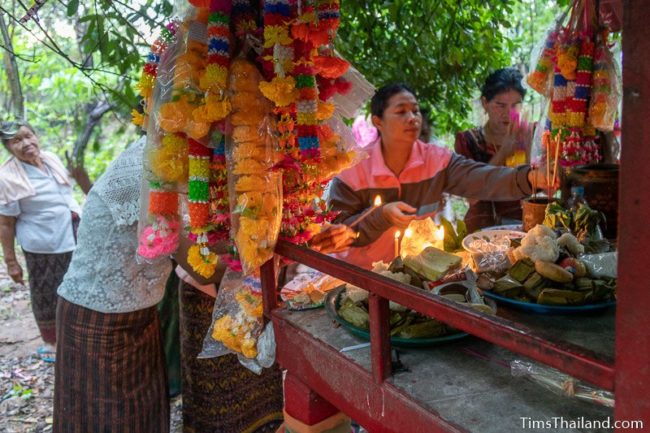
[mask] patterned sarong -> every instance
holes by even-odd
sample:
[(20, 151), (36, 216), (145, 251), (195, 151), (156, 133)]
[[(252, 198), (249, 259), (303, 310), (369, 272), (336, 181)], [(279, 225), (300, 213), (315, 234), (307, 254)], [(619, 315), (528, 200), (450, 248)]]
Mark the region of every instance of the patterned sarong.
[(181, 289), (181, 343), (183, 383), (183, 423), (184, 433), (274, 433), (281, 423), (283, 405), (282, 382), (281, 372), (277, 366), (264, 370), (259, 377), (242, 366), (235, 355), (227, 355), (210, 359), (197, 359), (197, 355), (201, 352), (204, 338), (210, 326), (214, 299), (184, 282)]
[(64, 276), (67, 271), (73, 252), (50, 254), (43, 254), (24, 251), (29, 278), (29, 283), (31, 298), (32, 310), (44, 342), (54, 345), (56, 341), (56, 334), (55, 323), (57, 303), (57, 290), (62, 281)]
[(53, 433), (104, 432), (156, 433), (168, 433), (170, 424), (166, 373), (161, 338), (159, 320), (155, 307), (129, 313), (105, 314), (76, 305), (60, 297), (57, 312), (57, 354), (55, 370), (54, 422)]

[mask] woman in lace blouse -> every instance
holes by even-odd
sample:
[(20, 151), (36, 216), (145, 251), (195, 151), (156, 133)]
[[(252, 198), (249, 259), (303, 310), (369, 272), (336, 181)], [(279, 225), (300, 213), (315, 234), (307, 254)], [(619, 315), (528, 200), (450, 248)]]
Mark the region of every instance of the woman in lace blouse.
[(167, 394), (167, 382), (156, 305), (163, 297), (166, 280), (171, 270), (171, 260), (164, 260), (154, 264), (140, 264), (136, 262), (138, 206), (144, 138), (130, 146), (112, 163), (90, 192), (84, 207), (84, 217), (78, 230), (78, 245), (58, 293), (60, 297), (57, 309), (57, 350), (53, 432), (94, 431), (169, 432), (169, 404)]

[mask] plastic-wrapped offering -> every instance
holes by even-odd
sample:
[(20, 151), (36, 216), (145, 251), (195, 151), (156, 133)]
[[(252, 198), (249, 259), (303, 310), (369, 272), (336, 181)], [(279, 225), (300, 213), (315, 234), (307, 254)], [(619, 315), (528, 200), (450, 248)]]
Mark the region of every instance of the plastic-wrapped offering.
[(599, 37), (594, 57), (593, 89), (590, 102), (589, 111), (589, 119), (592, 126), (602, 131), (608, 132), (613, 131), (617, 113), (621, 98), (621, 90), (620, 75), (616, 63), (604, 37)]
[(176, 30), (176, 37), (161, 54), (157, 70), (157, 78), (150, 101), (151, 107), (148, 107), (154, 115), (147, 125), (147, 142), (144, 152), (144, 171), (142, 183), (140, 203), (140, 214), (138, 232), (139, 245), (137, 252), (139, 258), (148, 261), (167, 256), (177, 249), (181, 227), (178, 196), (179, 182), (186, 182), (188, 166), (187, 142), (184, 137), (174, 133), (168, 133), (160, 129), (160, 124), (156, 115), (160, 107), (173, 97), (173, 78), (178, 56), (185, 51), (186, 22)]
[(524, 377), (531, 381), (539, 384), (548, 390), (556, 394), (574, 398), (608, 407), (614, 407), (614, 395), (612, 392), (596, 388), (579, 381), (571, 376), (549, 367), (534, 363), (521, 360), (513, 360), (510, 364), (512, 377)]
[(539, 93), (545, 96), (549, 96), (552, 88), (553, 80), (553, 76), (555, 49), (559, 33), (556, 24), (552, 29), (548, 31), (547, 35), (541, 46), (536, 49), (531, 58), (536, 59), (534, 64), (530, 68), (531, 71), (526, 78), (528, 85)]
[(252, 276), (245, 276), (241, 273), (232, 271), (228, 269), (222, 279), (214, 306), (212, 318), (212, 324), (204, 340), (202, 351), (198, 358), (206, 358), (217, 357), (232, 353), (237, 354), (241, 363), (245, 366), (258, 374), (265, 368), (272, 365), (275, 357), (275, 344), (272, 330), (264, 330), (262, 292), (259, 278)]
[(230, 78), (231, 102), (233, 109), (231, 119), (233, 129), (227, 152), (228, 161), (233, 235), (245, 274), (253, 273), (265, 262), (271, 258), (279, 231), (282, 212), (282, 195), (281, 174), (269, 171), (274, 163), (273, 150), (268, 132), (270, 105), (257, 88), (262, 78), (255, 65), (243, 58), (232, 61)]
[(617, 278), (617, 252), (604, 252), (606, 253), (581, 255), (579, 258), (585, 265), (590, 276), (594, 277)]
[(160, 104), (155, 117), (160, 129), (168, 133), (184, 133), (196, 140), (203, 139), (208, 133), (210, 126), (210, 120), (195, 115), (196, 110), (205, 105), (204, 93), (199, 90), (199, 83), (202, 73), (205, 69), (208, 49), (207, 44), (207, 34), (204, 23), (192, 20), (187, 26), (187, 35), (184, 50), (180, 51), (175, 59), (173, 79), (172, 97)]

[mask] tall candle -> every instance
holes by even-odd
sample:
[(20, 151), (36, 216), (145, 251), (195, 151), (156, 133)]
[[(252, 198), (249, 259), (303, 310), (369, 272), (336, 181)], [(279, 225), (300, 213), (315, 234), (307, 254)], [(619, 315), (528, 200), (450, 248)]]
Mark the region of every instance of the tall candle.
[(395, 257), (398, 257), (400, 254), (400, 238), (401, 234), (400, 230), (398, 230), (395, 232), (394, 239), (394, 253)]

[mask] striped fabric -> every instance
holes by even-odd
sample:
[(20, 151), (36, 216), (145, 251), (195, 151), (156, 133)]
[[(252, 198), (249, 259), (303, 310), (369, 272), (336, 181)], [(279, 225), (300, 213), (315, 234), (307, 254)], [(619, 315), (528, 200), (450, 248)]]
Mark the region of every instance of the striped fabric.
[(31, 253), (23, 250), (26, 261), (27, 268), (29, 276), (29, 283), (31, 298), (32, 310), (44, 342), (54, 345), (56, 341), (56, 335), (55, 322), (57, 303), (57, 288), (61, 283), (70, 263), (73, 252), (49, 254)]
[(169, 406), (164, 358), (161, 342), (159, 321), (155, 307), (128, 313), (106, 314), (87, 309), (60, 298), (57, 310), (57, 356), (55, 370), (54, 422), (53, 433), (88, 433), (93, 432), (128, 433), (169, 433)]
[(242, 366), (235, 355), (229, 355), (208, 359), (197, 359), (197, 355), (201, 352), (204, 338), (210, 326), (214, 299), (186, 283), (182, 283), (181, 295), (181, 345), (183, 384), (183, 433), (275, 433), (282, 420), (283, 397), (281, 370), (276, 366), (264, 370), (259, 377)]

